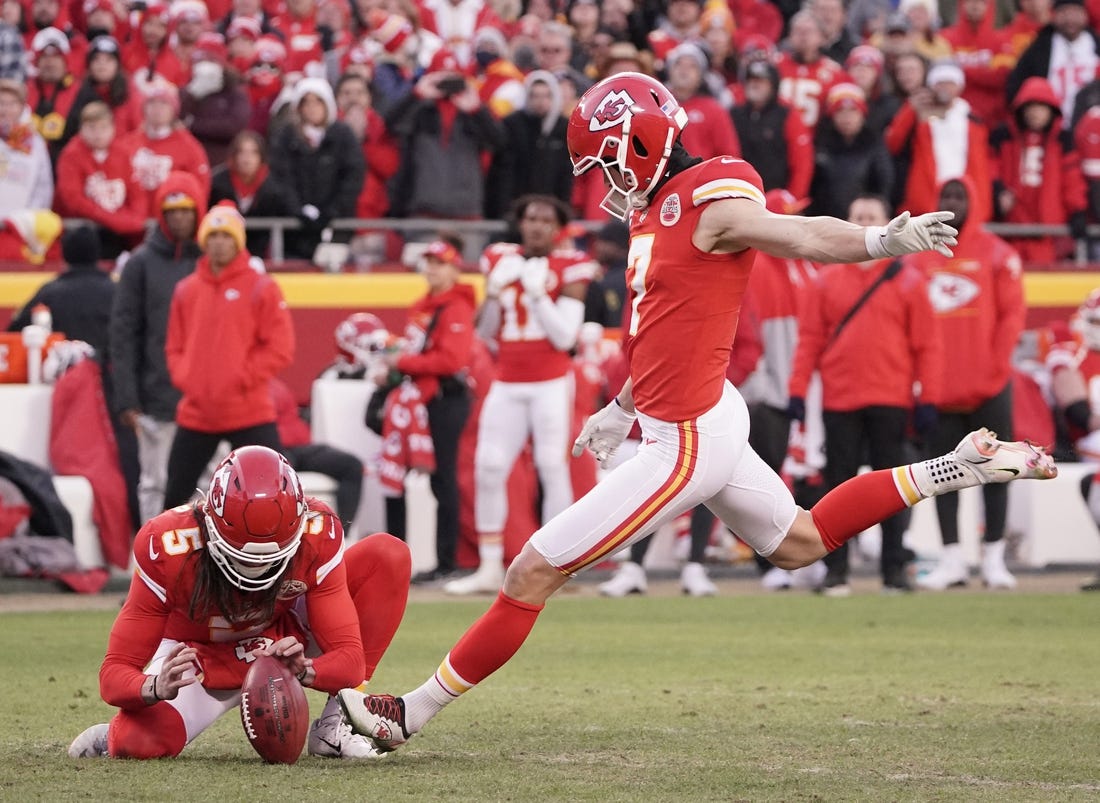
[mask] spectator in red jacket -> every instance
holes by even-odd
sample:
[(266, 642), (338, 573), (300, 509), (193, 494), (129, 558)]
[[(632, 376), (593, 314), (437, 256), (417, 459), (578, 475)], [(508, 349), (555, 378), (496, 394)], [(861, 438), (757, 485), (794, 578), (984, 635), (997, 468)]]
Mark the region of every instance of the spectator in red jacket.
[[(943, 378), (943, 349), (928, 294), (926, 275), (916, 266), (902, 267), (900, 260), (885, 259), (824, 267), (809, 291), (799, 322), (798, 343), (789, 385), (789, 410), (796, 421), (805, 417), (805, 400), (813, 371), (821, 373), (826, 462), (824, 473), (827, 487), (832, 488), (855, 476), (867, 457), (873, 470), (905, 462), (904, 448), (911, 411), (920, 435), (929, 434), (937, 419), (935, 404)], [(910, 591), (902, 539), (906, 526), (905, 517), (899, 514), (882, 522), (881, 574), (885, 591)], [(882, 196), (860, 196), (851, 203), (847, 219), (860, 225), (886, 225), (891, 217), (887, 202)], [(826, 595), (843, 596), (848, 594), (848, 550), (846, 544), (824, 557), (827, 570), (823, 588)], [(849, 319), (848, 314), (870, 287), (878, 286)]]
[(165, 504), (169, 509), (190, 500), (201, 475), (222, 440), (228, 441), (234, 449), (251, 443), (281, 449), (269, 381), (292, 362), (295, 346), (293, 324), (279, 286), (270, 276), (253, 268), (245, 243), (244, 219), (231, 203), (216, 204), (201, 221), (197, 240), (203, 252), (193, 273), (181, 280), (173, 293), (165, 350), (171, 380), (183, 395), (176, 412), (177, 429), (168, 460)]
[(144, 192), (134, 181), (129, 155), (116, 137), (116, 129), (111, 109), (104, 103), (95, 101), (84, 106), (80, 114), (79, 134), (62, 151), (58, 159), (54, 209), (64, 217), (86, 218), (98, 224), (102, 257), (114, 258), (124, 249), (134, 244), (144, 230), (147, 208)]
[(942, 30), (941, 34), (952, 46), (955, 58), (964, 72), (966, 86), (961, 96), (970, 104), (975, 115), (992, 130), (1005, 121), (1007, 114), (1004, 86), (1018, 56), (1012, 51), (1011, 39), (1003, 31), (994, 29), (992, 4), (990, 0), (962, 0), (959, 5), (959, 18), (955, 25)]
[(688, 42), (680, 45), (669, 52), (666, 58), (667, 86), (688, 114), (689, 121), (695, 124), (686, 128), (681, 136), (681, 142), (692, 154), (704, 159), (725, 156), (740, 157), (741, 147), (729, 112), (711, 95), (704, 80), (709, 68), (708, 60), (702, 49), (694, 43)]
[(130, 157), (133, 181), (144, 193), (144, 217), (155, 218), (159, 213), (154, 204), (154, 195), (171, 171), (183, 171), (198, 179), (205, 194), (210, 194), (210, 169), (205, 152), (193, 135), (179, 121), (180, 102), (179, 92), (175, 85), (158, 76), (153, 82), (141, 85), (143, 120), (140, 128), (121, 138), (120, 145)]
[(127, 72), (142, 81), (152, 80), (153, 75), (158, 75), (178, 87), (186, 83), (190, 71), (189, 64), (181, 63), (179, 55), (172, 47), (169, 33), (170, 11), (166, 3), (156, 0), (148, 5), (142, 14), (137, 37), (132, 37), (124, 49), (123, 64)]
[(210, 26), (210, 13), (208, 6), (213, 7), (213, 0), (206, 2), (202, 0), (175, 0), (171, 5), (171, 24), (172, 28), (171, 41), (178, 60), (186, 69), (189, 81), (194, 50), (201, 36)]
[(69, 67), (70, 44), (63, 32), (55, 28), (45, 28), (35, 35), (32, 48), (32, 62), (38, 75), (27, 82), (27, 104), (30, 108), (34, 125), (47, 144), (54, 167), (61, 148), (67, 117), (77, 94), (78, 84)]
[(396, 142), (389, 133), (382, 118), (373, 108), (371, 88), (367, 80), (358, 74), (349, 73), (342, 76), (336, 86), (335, 100), (339, 119), (348, 125), (361, 143), (366, 164), (366, 174), (362, 190), (359, 195), (356, 210), (356, 217), (368, 219), (385, 217), (389, 207), (387, 184), (399, 167), (400, 152)]
[[(930, 298), (937, 317), (945, 355), (941, 393), (937, 403), (940, 422), (925, 444), (930, 455), (979, 426), (988, 427), (1002, 437), (1012, 438), (1011, 358), (1026, 316), (1020, 257), (1006, 242), (986, 230), (981, 219), (973, 216), (974, 199), (979, 196), (970, 177), (946, 180), (939, 191), (937, 207), (956, 214), (950, 224), (960, 231), (952, 259), (936, 254), (920, 254), (907, 259), (927, 273)], [(1008, 500), (1003, 485), (983, 485), (985, 526), (981, 572), (984, 583), (991, 588), (1013, 588), (1016, 582), (1005, 566), (1003, 541)], [(968, 582), (969, 571), (958, 542), (957, 493), (938, 497), (936, 504), (944, 550), (936, 568), (916, 581), (921, 588), (938, 590)]]
[[(1045, 78), (1034, 76), (1025, 81), (1013, 102), (1011, 120), (994, 133), (992, 143), (994, 148), (995, 202), (998, 219), (1014, 223), (1069, 224), (1074, 238), (1084, 238), (1087, 220), (1085, 189), (1079, 154), (1075, 150), (1065, 151), (1061, 141), (1061, 112), (1058, 99), (1051, 85)], [(1054, 238), (1047, 236), (1040, 238), (1013, 238), (1009, 240), (1025, 262), (1049, 262), (1056, 258)]]

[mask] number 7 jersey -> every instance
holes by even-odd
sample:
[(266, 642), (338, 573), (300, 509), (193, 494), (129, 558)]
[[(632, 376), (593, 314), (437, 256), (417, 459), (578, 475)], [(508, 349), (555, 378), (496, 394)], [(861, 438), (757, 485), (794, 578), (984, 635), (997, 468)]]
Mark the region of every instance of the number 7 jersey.
[(758, 173), (745, 161), (724, 156), (700, 163), (672, 177), (651, 199), (646, 209), (633, 212), (630, 224), (631, 237), (627, 271), (629, 328), (628, 353), (635, 405), (641, 412), (664, 421), (676, 422), (694, 419), (714, 406), (721, 397), (740, 310), (756, 252), (753, 248), (730, 254), (714, 254), (701, 251), (691, 241), (707, 202), (731, 198), (745, 198), (765, 206), (764, 192)]
[[(549, 340), (543, 327), (531, 309), (528, 297), (520, 281), (516, 280), (501, 291), (499, 298), (501, 309), (501, 323), (497, 338), (499, 347), (498, 358), (498, 380), (508, 382), (539, 382), (562, 377), (572, 370), (572, 359), (568, 352), (557, 349)], [(595, 278), (597, 266), (585, 252), (562, 248), (553, 251), (548, 257), (547, 295), (552, 302), (557, 302), (565, 285), (582, 282), (585, 286)], [(519, 244), (495, 243), (486, 248), (481, 257), (480, 269), (487, 276), (502, 259), (514, 257), (524, 258)]]

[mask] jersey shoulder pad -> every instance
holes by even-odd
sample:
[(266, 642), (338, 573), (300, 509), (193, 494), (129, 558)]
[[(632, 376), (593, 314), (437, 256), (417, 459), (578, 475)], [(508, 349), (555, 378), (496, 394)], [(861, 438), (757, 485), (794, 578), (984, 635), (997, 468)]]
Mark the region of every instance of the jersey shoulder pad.
[(716, 157), (696, 166), (692, 178), (692, 202), (695, 207), (711, 201), (732, 198), (747, 198), (765, 206), (766, 202), (761, 178), (755, 169), (747, 162), (741, 159), (732, 157)]
[(520, 245), (512, 243), (493, 243), (484, 249), (479, 260), (479, 268), (482, 273), (487, 274), (503, 256), (511, 254), (516, 254), (520, 253)]
[(173, 578), (179, 576), (189, 558), (204, 547), (202, 532), (191, 510), (174, 509), (161, 514), (148, 521), (139, 531), (134, 541), (133, 551), (136, 574), (162, 601), (166, 601), (168, 588)]
[(321, 584), (326, 576), (342, 561), (344, 544), (344, 531), (339, 518), (325, 502), (313, 497), (307, 497), (308, 510), (300, 550), (305, 553), (311, 565), (309, 572), (317, 585)]
[(576, 249), (563, 249), (554, 251), (552, 263), (561, 276), (562, 284), (570, 284), (576, 282), (590, 282), (594, 280), (597, 274), (597, 266), (593, 258), (583, 251)]

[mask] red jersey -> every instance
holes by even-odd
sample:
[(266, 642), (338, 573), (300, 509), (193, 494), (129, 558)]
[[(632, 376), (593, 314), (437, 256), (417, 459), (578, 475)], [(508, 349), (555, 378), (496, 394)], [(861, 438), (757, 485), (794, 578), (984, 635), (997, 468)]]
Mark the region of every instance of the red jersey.
[[(559, 350), (551, 343), (539, 321), (528, 308), (528, 300), (518, 279), (503, 289), (499, 297), (502, 315), (501, 325), (498, 334), (498, 380), (508, 382), (534, 382), (560, 378), (572, 370), (572, 360), (568, 352)], [(586, 286), (596, 275), (596, 265), (586, 253), (572, 249), (557, 249), (548, 256), (549, 272), (547, 294), (551, 302), (557, 302), (565, 285), (580, 282)], [(520, 245), (505, 243), (495, 243), (486, 248), (481, 257), (480, 268), (486, 276), (503, 256), (523, 255)]]
[(744, 197), (765, 205), (761, 179), (749, 164), (739, 159), (723, 157), (702, 162), (673, 177), (651, 198), (648, 208), (632, 214), (627, 276), (630, 315), (628, 352), (635, 405), (644, 413), (664, 421), (675, 422), (694, 419), (714, 406), (721, 397), (742, 301), (756, 253), (752, 248), (733, 254), (711, 254), (700, 251), (691, 240), (707, 201)]
[(803, 63), (788, 54), (782, 54), (776, 63), (780, 75), (779, 98), (789, 104), (798, 111), (803, 123), (811, 130), (817, 123), (828, 92), (834, 85), (852, 80), (838, 63), (824, 56), (809, 64)]
[(129, 156), (132, 169), (132, 182), (143, 192), (139, 208), (146, 217), (155, 218), (160, 215), (154, 203), (156, 193), (171, 171), (180, 171), (195, 176), (203, 186), (204, 193), (209, 194), (211, 180), (209, 163), (204, 149), (195, 137), (182, 125), (177, 125), (166, 136), (155, 138), (150, 137), (144, 127), (138, 129), (122, 137), (119, 144)]
[(310, 510), (299, 549), (283, 575), (272, 616), (235, 627), (216, 611), (193, 618), (190, 609), (200, 561), (205, 560), (203, 535), (192, 508), (182, 506), (161, 514), (143, 525), (134, 542), (135, 578), (123, 609), (115, 623), (100, 672), (101, 693), (106, 703), (123, 708), (145, 708), (140, 691), (145, 678), (143, 671), (164, 638), (180, 641), (197, 648), (203, 687), (210, 689), (239, 689), (257, 647), (291, 634), (304, 643), (306, 638), (298, 606), (303, 600), (313, 638), (326, 651), (314, 659), (315, 688), (332, 693), (361, 681), (365, 670), (357, 613), (347, 588), (343, 551), (343, 531), (338, 517), (322, 502), (311, 497), (306, 501)]

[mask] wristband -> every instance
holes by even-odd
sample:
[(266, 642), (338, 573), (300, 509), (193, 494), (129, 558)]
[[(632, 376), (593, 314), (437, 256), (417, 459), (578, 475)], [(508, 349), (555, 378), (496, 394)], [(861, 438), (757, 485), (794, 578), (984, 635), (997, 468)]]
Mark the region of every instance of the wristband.
[(880, 259), (891, 255), (884, 245), (888, 227), (886, 226), (874, 226), (865, 228), (865, 247), (870, 257), (874, 259)]
[(158, 701), (162, 701), (157, 692), (156, 684), (157, 680), (157, 676), (153, 675), (152, 678), (151, 691), (154, 698), (154, 702)]

